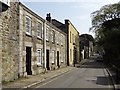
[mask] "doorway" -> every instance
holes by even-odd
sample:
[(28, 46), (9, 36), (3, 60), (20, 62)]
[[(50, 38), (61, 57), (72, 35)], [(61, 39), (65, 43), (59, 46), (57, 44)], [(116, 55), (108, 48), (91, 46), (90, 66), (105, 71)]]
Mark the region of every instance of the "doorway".
[(49, 50), (46, 50), (46, 66), (47, 70), (50, 70), (49, 63)]
[(26, 47), (26, 69), (27, 75), (32, 75), (31, 66), (31, 47)]
[(59, 61), (59, 51), (57, 51), (57, 64), (58, 68), (60, 68)]

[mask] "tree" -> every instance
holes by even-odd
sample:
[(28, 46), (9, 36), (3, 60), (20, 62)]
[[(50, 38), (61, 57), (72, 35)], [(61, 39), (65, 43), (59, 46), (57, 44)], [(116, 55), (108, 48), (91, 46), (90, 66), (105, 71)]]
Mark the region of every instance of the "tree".
[[(91, 14), (92, 16), (92, 27), (89, 29), (95, 32), (96, 36), (96, 40), (98, 47), (102, 48), (105, 52), (105, 58), (107, 61), (108, 62), (112, 64), (114, 63), (115, 64), (119, 67), (118, 62), (120, 62), (120, 44), (119, 40), (120, 36), (120, 1), (119, 3), (107, 5), (103, 6), (101, 9), (96, 11)], [(117, 63), (115, 62), (116, 60), (117, 62)]]

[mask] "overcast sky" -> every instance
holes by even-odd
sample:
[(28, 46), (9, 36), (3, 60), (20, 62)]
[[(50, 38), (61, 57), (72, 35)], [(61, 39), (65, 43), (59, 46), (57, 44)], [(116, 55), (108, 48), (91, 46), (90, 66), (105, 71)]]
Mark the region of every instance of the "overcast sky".
[(95, 11), (100, 9), (103, 6), (109, 4), (111, 4), (119, 2), (119, 0), (19, 0), (30, 9), (45, 19), (47, 13), (51, 13), (52, 19), (56, 19), (61, 22), (62, 22), (63, 24), (65, 19), (69, 19), (79, 32), (81, 34), (86, 34), (84, 33), (90, 34), (94, 36), (95, 35), (91, 32), (89, 32), (89, 28), (91, 27), (91, 16), (90, 18), (91, 13)]

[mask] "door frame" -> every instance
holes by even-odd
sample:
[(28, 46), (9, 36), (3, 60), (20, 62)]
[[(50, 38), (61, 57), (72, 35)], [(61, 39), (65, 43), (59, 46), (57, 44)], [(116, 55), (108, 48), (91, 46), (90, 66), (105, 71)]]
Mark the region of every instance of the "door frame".
[(32, 75), (31, 64), (31, 56), (32, 52), (31, 51), (31, 47), (26, 47), (26, 69), (27, 75)]
[(46, 53), (46, 66), (47, 70), (50, 70), (49, 61), (49, 50), (47, 48)]
[(57, 64), (58, 68), (60, 68), (59, 57), (59, 51), (57, 51)]

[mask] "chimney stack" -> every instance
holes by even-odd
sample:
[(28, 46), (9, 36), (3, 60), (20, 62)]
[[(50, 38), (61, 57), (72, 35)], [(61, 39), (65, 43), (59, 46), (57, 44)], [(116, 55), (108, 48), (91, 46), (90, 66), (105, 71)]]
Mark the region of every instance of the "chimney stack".
[(49, 13), (48, 12), (46, 19), (47, 21), (52, 22), (51, 18), (51, 14)]

